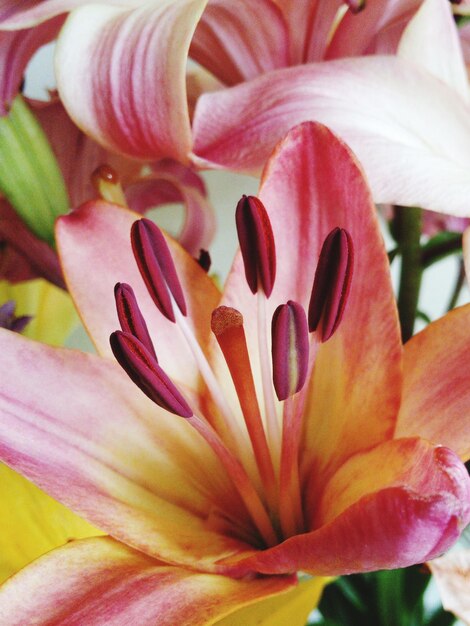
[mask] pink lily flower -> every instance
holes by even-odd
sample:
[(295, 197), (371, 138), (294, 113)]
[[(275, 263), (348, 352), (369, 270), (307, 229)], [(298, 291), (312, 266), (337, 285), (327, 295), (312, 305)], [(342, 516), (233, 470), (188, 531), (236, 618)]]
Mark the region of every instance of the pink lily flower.
[[(322, 125), (307, 123), (293, 129), (275, 151), (264, 172), (259, 199), (244, 199), (237, 213), (241, 247), (222, 296), (202, 268), (175, 242), (161, 235), (134, 214), (101, 201), (88, 203), (58, 222), (57, 238), (67, 283), (100, 356), (51, 348), (0, 330), (2, 391), (0, 398), (0, 458), (111, 536), (77, 541), (49, 553), (13, 577), (0, 589), (0, 617), (8, 624), (23, 624), (37, 617), (54, 622), (73, 617), (83, 622), (125, 624), (137, 616), (141, 624), (215, 623), (243, 605), (293, 589), (298, 569), (319, 576), (405, 566), (438, 556), (452, 544), (470, 518), (470, 480), (461, 460), (470, 457), (467, 417), (470, 395), (462, 367), (468, 357), (470, 307), (462, 307), (426, 328), (402, 348), (387, 260), (373, 205), (361, 168), (347, 147)], [(274, 313), (272, 383), (266, 324)], [(115, 364), (109, 342), (111, 332), (114, 351), (137, 385)], [(310, 334), (306, 333), (305, 310), (309, 301)], [(135, 260), (128, 242), (131, 225)]]
[[(365, 167), (376, 202), (418, 206), (458, 216), (468, 215), (468, 178), (470, 134), (467, 96), (463, 93), (461, 51), (448, 0), (396, 0), (392, 2), (349, 2), (349, 9), (340, 2), (302, 2), (263, 0), (177, 0), (170, 2), (130, 2), (97, 3), (48, 1), (21, 4), (6, 1), (1, 23), (5, 29), (33, 27), (65, 11), (72, 11), (59, 35), (56, 66), (59, 91), (72, 118), (88, 134), (109, 149), (143, 160), (169, 157), (186, 165), (259, 173), (272, 148), (291, 126), (306, 120), (317, 120), (330, 126), (351, 145)], [(431, 6), (437, 26), (421, 51), (440, 50), (439, 67), (446, 69), (453, 82), (431, 72), (417, 46), (408, 47), (408, 55), (399, 43), (401, 60), (391, 56), (350, 57), (360, 55), (396, 52), (399, 41), (424, 5)], [(199, 72), (188, 80), (186, 67), (188, 55), (211, 73), (209, 82)]]

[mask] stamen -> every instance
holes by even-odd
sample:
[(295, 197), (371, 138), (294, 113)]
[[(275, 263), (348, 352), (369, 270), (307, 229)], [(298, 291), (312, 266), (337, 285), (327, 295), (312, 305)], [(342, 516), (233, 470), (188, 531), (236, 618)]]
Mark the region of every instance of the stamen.
[(243, 325), (243, 318), (240, 312), (230, 307), (220, 306), (212, 312), (211, 327), (225, 358), (230, 371), (250, 438), (262, 481), (265, 489), (270, 509), (275, 510), (277, 502), (275, 474), (257, 400), (255, 388)]
[(268, 299), (273, 289), (276, 271), (276, 257), (274, 237), (268, 214), (262, 202), (254, 196), (243, 196), (238, 203), (236, 210), (236, 224), (242, 257), (244, 262), (246, 280), (253, 294), (257, 293), (260, 286)]
[(119, 177), (115, 170), (105, 163), (96, 168), (92, 174), (91, 179), (93, 185), (101, 198), (107, 201), (124, 207), (128, 206), (120, 181)]
[(134, 254), (140, 272), (148, 291), (157, 307), (168, 320), (175, 322), (175, 317), (170, 292), (183, 315), (187, 314), (185, 299), (168, 246), (163, 235), (157, 225), (147, 218), (143, 218), (133, 223), (131, 230), (131, 241)]
[(275, 545), (279, 541), (268, 515), (257, 493), (243, 467), (239, 461), (224, 444), (220, 438), (210, 425), (196, 415), (194, 415), (188, 420), (207, 442), (216, 454), (226, 470), (242, 499), (254, 523), (258, 529), (265, 543), (269, 547)]
[(210, 254), (207, 250), (201, 249), (197, 261), (201, 268), (207, 273), (209, 272), (211, 265), (211, 258)]
[(310, 331), (316, 331), (319, 327), (320, 341), (325, 342), (332, 336), (339, 326), (346, 306), (351, 284), (353, 269), (353, 244), (350, 234), (344, 229), (337, 227), (331, 231), (326, 238), (322, 247), (316, 271), (309, 307), (308, 318)]
[(353, 14), (357, 14), (363, 10), (366, 6), (366, 0), (345, 0), (345, 2), (348, 6), (350, 10)]
[(115, 331), (110, 335), (110, 345), (116, 359), (134, 383), (156, 404), (174, 414), (187, 418), (192, 416), (193, 412), (182, 395), (145, 346), (135, 337), (127, 332)]
[(293, 301), (288, 301), (288, 303), (277, 307), (272, 320), (272, 345), (273, 381), (277, 396), (281, 401), (298, 392), (303, 386), (307, 377), (309, 348), (308, 324), (305, 313), (301, 305)]
[(138, 339), (149, 351), (158, 363), (154, 347), (144, 318), (138, 306), (136, 298), (131, 286), (125, 283), (116, 283), (114, 291), (118, 318), (122, 331), (132, 335)]

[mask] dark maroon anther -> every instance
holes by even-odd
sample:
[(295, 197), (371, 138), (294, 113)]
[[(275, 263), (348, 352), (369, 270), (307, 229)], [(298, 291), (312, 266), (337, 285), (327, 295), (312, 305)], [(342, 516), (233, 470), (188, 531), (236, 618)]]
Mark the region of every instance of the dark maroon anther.
[(114, 290), (117, 314), (122, 331), (131, 334), (141, 341), (153, 356), (158, 361), (150, 335), (144, 318), (140, 310), (134, 293), (130, 285), (123, 283), (117, 283)]
[(138, 339), (129, 333), (115, 330), (110, 337), (110, 344), (114, 355), (121, 366), (135, 384), (156, 404), (174, 414), (187, 418), (191, 417), (193, 413), (184, 398), (170, 379), (159, 365), (154, 357)]
[(207, 250), (201, 249), (200, 252), (198, 260), (197, 258), (198, 263), (205, 272), (208, 273), (210, 269), (211, 265), (211, 258), (210, 254)]
[(134, 254), (140, 272), (148, 291), (157, 307), (165, 317), (171, 321), (176, 322), (170, 294), (171, 293), (182, 314), (186, 315), (186, 305), (183, 293), (168, 246), (163, 235), (157, 225), (147, 218), (143, 218), (133, 223), (131, 230), (131, 241)]
[(327, 341), (337, 329), (342, 319), (349, 294), (353, 271), (353, 244), (350, 234), (344, 229), (337, 227), (330, 232), (323, 243), (316, 271), (308, 312), (308, 322), (310, 331), (319, 330), (319, 335), (322, 342)]
[(256, 196), (243, 196), (238, 203), (236, 210), (236, 224), (240, 247), (244, 263), (246, 280), (252, 293), (256, 294), (260, 286), (267, 297), (270, 296), (274, 285), (276, 270), (276, 255), (274, 237), (269, 217), (265, 208), (261, 201)]
[(273, 380), (275, 390), (279, 400), (284, 400), (300, 391), (305, 383), (308, 370), (309, 350), (308, 327), (306, 315), (301, 305), (293, 301), (288, 301), (287, 304), (278, 306), (274, 313), (272, 321), (272, 346)]
[(363, 10), (366, 6), (366, 0), (345, 0), (346, 3), (353, 14), (357, 14)]

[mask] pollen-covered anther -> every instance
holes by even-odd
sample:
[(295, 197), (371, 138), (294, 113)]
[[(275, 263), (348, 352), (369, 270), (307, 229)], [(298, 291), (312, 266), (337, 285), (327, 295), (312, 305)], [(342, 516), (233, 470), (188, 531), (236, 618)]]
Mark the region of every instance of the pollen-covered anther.
[(117, 172), (110, 166), (106, 164), (102, 164), (94, 170), (91, 176), (91, 181), (95, 189), (101, 198), (109, 202), (122, 206), (127, 207), (127, 202)]
[(272, 320), (272, 346), (273, 380), (275, 390), (279, 400), (284, 400), (301, 390), (305, 382), (308, 370), (309, 352), (308, 326), (305, 312), (301, 305), (293, 301), (288, 302), (277, 307)]
[(366, 0), (345, 0), (346, 3), (353, 14), (357, 14), (363, 10), (366, 6)]
[(262, 202), (256, 196), (243, 196), (238, 203), (236, 210), (236, 224), (240, 247), (244, 263), (246, 280), (252, 293), (256, 293), (260, 287), (266, 296), (270, 296), (274, 285), (276, 270), (276, 256), (274, 236), (268, 214)]
[(175, 322), (175, 317), (171, 295), (184, 316), (187, 312), (184, 296), (169, 249), (164, 236), (156, 224), (147, 218), (143, 218), (133, 223), (131, 230), (131, 240), (133, 252), (140, 272), (149, 293), (160, 312), (170, 321)]
[(135, 295), (131, 286), (125, 283), (116, 283), (114, 291), (117, 314), (122, 331), (130, 334), (140, 340), (154, 357), (158, 361), (150, 335), (144, 318), (139, 308)]
[(165, 373), (149, 350), (134, 336), (127, 332), (115, 331), (110, 335), (110, 344), (114, 355), (121, 366), (135, 384), (154, 402), (159, 406), (174, 414), (187, 418), (192, 417), (193, 412), (182, 395), (171, 380)]
[(330, 338), (338, 328), (344, 313), (350, 289), (353, 272), (354, 253), (351, 235), (344, 229), (337, 227), (330, 232), (323, 243), (315, 275), (310, 301), (308, 315), (309, 331), (318, 331), (320, 340), (324, 342)]

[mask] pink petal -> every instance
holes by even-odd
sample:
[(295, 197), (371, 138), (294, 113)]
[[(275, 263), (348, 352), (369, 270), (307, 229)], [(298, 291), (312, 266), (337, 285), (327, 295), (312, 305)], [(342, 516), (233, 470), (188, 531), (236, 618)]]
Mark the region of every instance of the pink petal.
[[(112, 356), (109, 344), (110, 333), (119, 328), (114, 299), (114, 285), (118, 282), (125, 282), (132, 286), (154, 342), (160, 364), (169, 376), (193, 388), (198, 389), (198, 371), (194, 363), (192, 355), (176, 325), (165, 319), (156, 308), (146, 289), (133, 256), (130, 241), (130, 231), (132, 223), (141, 216), (100, 200), (87, 204), (59, 220), (57, 228), (57, 241), (63, 267), (69, 289), (85, 324), (99, 352), (105, 355)], [(189, 311), (189, 322), (202, 344), (206, 343), (210, 328), (210, 314), (218, 304), (219, 294), (213, 282), (192, 258), (176, 243), (169, 242)]]
[(0, 200), (0, 244), (1, 252), (0, 277), (5, 278), (15, 283), (20, 281), (38, 277), (42, 277), (56, 285), (65, 288), (62, 272), (56, 255), (52, 249), (43, 241), (39, 239), (31, 232), (9, 204), (4, 200)]
[(329, 126), (349, 143), (364, 167), (376, 202), (425, 207), (432, 210), (463, 216), (470, 214), (467, 200), (469, 191), (468, 172), (470, 165), (470, 118), (468, 109), (452, 90), (429, 74), (421, 71), (414, 65), (393, 57), (366, 57), (283, 69), (221, 92), (202, 95), (196, 108), (194, 126), (196, 160), (202, 165), (252, 172), (258, 171), (277, 141), (294, 125), (302, 121), (315, 119)]
[(470, 596), (468, 592), (470, 580), (470, 549), (460, 549), (452, 552), (440, 558), (429, 562), (428, 564), (435, 578), (444, 608), (453, 613), (467, 624), (470, 624)]
[(288, 25), (290, 46), (291, 65), (299, 64), (323, 59), (332, 27), (338, 10), (343, 4), (341, 0), (330, 0), (326, 2), (319, 0), (312, 0), (308, 2), (296, 0), (273, 0), (281, 9)]
[(348, 11), (339, 24), (328, 48), (327, 58), (332, 58), (350, 57), (376, 53), (394, 54), (404, 28), (421, 4), (422, 0), (373, 0), (366, 3), (366, 9), (356, 14)]
[[(34, 26), (58, 15), (62, 14), (89, 3), (89, 0), (20, 0), (2, 0), (0, 10), (0, 25), (2, 29), (13, 30)], [(142, 0), (110, 0), (109, 5), (127, 7), (140, 5)]]
[(0, 592), (0, 620), (12, 626), (22, 626), (35, 623), (39, 617), (42, 623), (53, 626), (61, 624), (85, 624), (123, 626), (131, 624), (169, 626), (180, 624), (202, 625), (211, 624), (242, 607), (289, 590), (295, 585), (295, 577), (273, 577), (254, 580), (239, 581), (220, 576), (203, 574), (161, 563), (109, 538), (94, 538), (71, 543), (50, 553), (23, 570), (3, 586)]
[(396, 436), (402, 437), (418, 435), (453, 449), (465, 460), (470, 459), (470, 431), (468, 421), (470, 406), (470, 388), (468, 382), (467, 371), (469, 366), (470, 340), (468, 329), (470, 324), (470, 305), (456, 309), (431, 324), (405, 344), (404, 355), (404, 377), (403, 396), (397, 424)]
[(0, 367), (2, 386), (0, 398), (0, 459), (24, 475), (53, 497), (105, 532), (158, 558), (206, 569), (213, 568), (214, 559), (245, 546), (240, 542), (218, 533), (214, 528), (220, 518), (221, 511), (245, 524), (247, 518), (228, 478), (209, 447), (184, 419), (170, 415), (149, 401), (128, 379), (118, 365), (88, 354), (45, 346), (8, 331), (1, 330), (2, 357)]
[(399, 56), (418, 64), (454, 89), (468, 104), (469, 96), (468, 79), (459, 38), (458, 29), (454, 21), (450, 4), (447, 0), (425, 0), (406, 28), (400, 41), (398, 52)]
[(126, 189), (126, 195), (130, 208), (140, 213), (163, 204), (176, 202), (184, 204), (186, 213), (184, 223), (178, 238), (181, 245), (191, 254), (197, 258), (201, 249), (208, 249), (215, 233), (215, 216), (214, 211), (207, 197), (207, 193), (202, 179), (191, 169), (171, 160), (167, 159), (153, 166), (151, 175), (135, 183)]
[(219, 80), (228, 85), (232, 85), (247, 80), (272, 69), (288, 66), (289, 62), (288, 37), (286, 25), (281, 12), (272, 0), (211, 0), (203, 14), (194, 35), (190, 50), (191, 57), (215, 75)]
[(59, 92), (68, 111), (79, 127), (109, 149), (136, 158), (148, 160), (169, 157), (185, 162), (191, 146), (191, 137), (186, 97), (185, 72), (188, 48), (195, 27), (207, 0), (180, 0), (168, 3), (152, 0), (133, 10), (127, 10), (105, 5), (89, 5), (72, 12), (59, 38), (56, 58), (57, 80)]
[(423, 440), (409, 439), (388, 442), (353, 457), (343, 465), (326, 486), (316, 505), (315, 531), (289, 538), (281, 544), (250, 557), (230, 558), (223, 562), (237, 575), (250, 570), (271, 574), (300, 569), (318, 575), (326, 574), (336, 575), (402, 567), (422, 562), (440, 554), (452, 544), (470, 518), (470, 480), (465, 467), (449, 449), (432, 446)]
[[(278, 305), (292, 299), (307, 307), (320, 251), (324, 238), (337, 225), (350, 231), (356, 253), (351, 291), (342, 322), (335, 336), (319, 349), (306, 425), (305, 459), (306, 467), (315, 457), (316, 473), (328, 466), (329, 473), (352, 454), (391, 437), (400, 400), (401, 368), (401, 348), (396, 311), (389, 273), (389, 267), (371, 198), (360, 167), (348, 148), (327, 129), (319, 124), (306, 123), (293, 129), (279, 145), (265, 168), (260, 195), (271, 219), (277, 251), (277, 274), (273, 292), (268, 304), (268, 320)], [(247, 287), (241, 262), (238, 257), (224, 290), (224, 303), (240, 310), (244, 316), (246, 330), (255, 367), (257, 362), (256, 301)]]
[(60, 16), (34, 28), (10, 32), (0, 31), (0, 115), (6, 115), (12, 102), (20, 88), (26, 66), (33, 55), (41, 46), (55, 38), (64, 21), (64, 17)]

